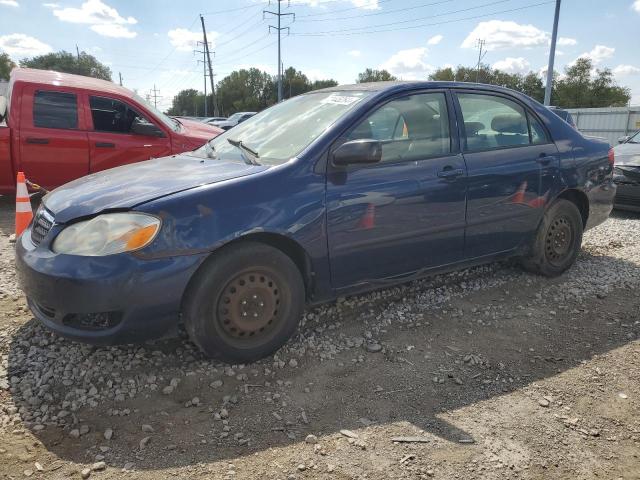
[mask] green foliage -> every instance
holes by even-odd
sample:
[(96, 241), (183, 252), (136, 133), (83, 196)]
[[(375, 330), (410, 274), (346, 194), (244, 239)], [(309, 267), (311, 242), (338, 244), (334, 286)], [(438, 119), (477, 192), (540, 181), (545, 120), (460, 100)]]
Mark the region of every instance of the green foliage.
[[(590, 59), (580, 58), (572, 65), (565, 69), (565, 74), (562, 78), (556, 73), (554, 77), (554, 84), (551, 103), (556, 106), (566, 108), (595, 107), (622, 106), (626, 105), (631, 97), (629, 88), (617, 86), (609, 69), (593, 71), (593, 65)], [(503, 86), (523, 93), (541, 102), (544, 98), (544, 85), (540, 76), (533, 72), (525, 74), (516, 73), (512, 74), (495, 69), (491, 69), (488, 65), (481, 65), (479, 71), (474, 67), (458, 66), (455, 70), (450, 67), (439, 69), (430, 76), (430, 80), (470, 82), (476, 82), (490, 84)]]
[(552, 104), (566, 108), (623, 106), (627, 105), (631, 97), (629, 88), (618, 86), (614, 80), (612, 73), (608, 68), (593, 71), (593, 65), (590, 59), (580, 58), (572, 65), (565, 69), (565, 76), (554, 80), (554, 88), (552, 94)]
[(312, 83), (311, 90), (316, 90), (326, 88), (333, 87), (338, 85), (338, 82), (332, 79), (328, 79), (330, 80), (316, 80)]
[(20, 61), (20, 66), (29, 68), (49, 70), (86, 76), (111, 81), (111, 69), (97, 60), (94, 56), (90, 55), (85, 52), (81, 52), (79, 56), (65, 51), (56, 52), (25, 59)]
[(363, 72), (358, 74), (357, 83), (375, 82), (386, 81), (394, 81), (398, 79), (386, 70), (379, 70), (368, 68)]
[(0, 80), (9, 80), (9, 76), (12, 69), (16, 67), (16, 65), (11, 59), (7, 53), (0, 53)]

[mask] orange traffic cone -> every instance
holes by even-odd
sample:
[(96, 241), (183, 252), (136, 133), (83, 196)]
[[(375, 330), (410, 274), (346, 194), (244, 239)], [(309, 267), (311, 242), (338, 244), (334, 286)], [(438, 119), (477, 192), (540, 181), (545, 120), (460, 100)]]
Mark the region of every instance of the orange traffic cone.
[(375, 205), (370, 203), (369, 203), (364, 214), (361, 218), (358, 225), (359, 229), (371, 229), (375, 227)]
[(23, 172), (18, 172), (17, 177), (16, 200), (15, 227), (15, 232), (16, 238), (25, 230), (33, 219), (33, 215), (29, 196), (26, 184), (25, 176)]
[(527, 187), (527, 181), (524, 181), (520, 186), (516, 192), (512, 195), (512, 199), (511, 202), (514, 203), (524, 203), (525, 198), (525, 194)]

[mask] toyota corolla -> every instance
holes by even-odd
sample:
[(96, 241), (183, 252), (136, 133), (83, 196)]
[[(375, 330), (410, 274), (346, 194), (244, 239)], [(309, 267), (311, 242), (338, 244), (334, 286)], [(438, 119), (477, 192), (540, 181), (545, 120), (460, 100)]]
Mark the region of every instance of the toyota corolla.
[(526, 96), (507, 89), (484, 85), (432, 82), (393, 82), (336, 87), (300, 95), (263, 111), (192, 152), (112, 169), (68, 183), (45, 196), (32, 224), (16, 242), (18, 276), (33, 314), (49, 329), (76, 340), (102, 344), (139, 341), (164, 335), (183, 322), (192, 340), (209, 356), (235, 362), (253, 361), (277, 350), (295, 331), (305, 306), (330, 301), (340, 296), (405, 282), (430, 274), (516, 256), (527, 270), (548, 276), (560, 275), (573, 264), (580, 250), (583, 231), (608, 219), (616, 189), (612, 179), (613, 155), (607, 143), (586, 138), (546, 108)]

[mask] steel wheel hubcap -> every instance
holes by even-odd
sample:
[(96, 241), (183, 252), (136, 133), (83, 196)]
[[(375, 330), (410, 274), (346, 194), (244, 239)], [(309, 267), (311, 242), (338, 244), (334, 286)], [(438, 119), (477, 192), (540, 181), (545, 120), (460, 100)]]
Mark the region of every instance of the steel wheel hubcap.
[(568, 254), (570, 253), (573, 242), (573, 234), (570, 222), (565, 217), (561, 217), (554, 220), (547, 233), (545, 245), (546, 253), (549, 260), (553, 263), (558, 263), (565, 259)]
[(217, 318), (224, 332), (231, 337), (239, 339), (262, 336), (272, 329), (277, 322), (280, 303), (280, 289), (274, 278), (266, 272), (248, 272), (237, 276), (227, 284), (218, 302), (217, 313)]

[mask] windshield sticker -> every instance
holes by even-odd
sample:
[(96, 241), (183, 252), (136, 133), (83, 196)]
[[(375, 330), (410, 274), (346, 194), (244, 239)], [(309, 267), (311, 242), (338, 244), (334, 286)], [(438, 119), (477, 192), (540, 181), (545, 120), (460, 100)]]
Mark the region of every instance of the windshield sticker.
[(322, 103), (336, 104), (343, 105), (349, 105), (361, 99), (362, 98), (354, 96), (334, 95), (332, 94), (322, 101)]

